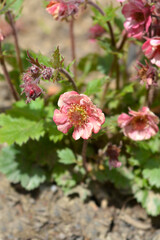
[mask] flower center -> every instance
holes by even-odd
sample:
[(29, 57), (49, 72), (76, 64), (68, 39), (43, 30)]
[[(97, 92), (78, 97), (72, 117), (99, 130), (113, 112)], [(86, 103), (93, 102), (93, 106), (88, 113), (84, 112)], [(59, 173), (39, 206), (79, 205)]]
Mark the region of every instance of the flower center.
[(82, 106), (78, 104), (72, 104), (70, 109), (69, 110), (67, 116), (68, 114), (69, 121), (70, 121), (72, 125), (77, 126), (81, 126), (85, 123), (87, 122), (88, 116), (87, 112), (85, 108), (85, 107)]
[(134, 14), (134, 18), (135, 18), (137, 22), (140, 22), (144, 20), (144, 14), (141, 12), (137, 12)]
[(135, 117), (132, 121), (133, 128), (137, 130), (142, 130), (146, 127), (148, 123), (148, 119), (144, 116), (139, 116)]

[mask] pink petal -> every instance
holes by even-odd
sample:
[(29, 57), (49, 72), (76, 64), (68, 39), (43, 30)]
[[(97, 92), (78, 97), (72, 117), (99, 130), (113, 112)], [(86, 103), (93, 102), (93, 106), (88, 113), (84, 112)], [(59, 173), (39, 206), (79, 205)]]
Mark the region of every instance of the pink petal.
[(57, 124), (55, 125), (59, 125), (60, 123), (60, 125), (65, 123), (67, 120), (67, 115), (61, 112), (60, 110), (56, 109), (54, 112), (53, 121)]
[(118, 124), (121, 128), (125, 127), (132, 118), (128, 115), (124, 113), (122, 113), (118, 118)]
[(58, 124), (57, 129), (65, 134), (67, 133), (72, 126), (70, 123), (71, 122), (67, 122), (61, 125), (59, 125)]
[(70, 96), (75, 95), (80, 95), (78, 93), (74, 91), (69, 91), (71, 92), (67, 92), (61, 95), (58, 101), (58, 106), (61, 107), (65, 104)]

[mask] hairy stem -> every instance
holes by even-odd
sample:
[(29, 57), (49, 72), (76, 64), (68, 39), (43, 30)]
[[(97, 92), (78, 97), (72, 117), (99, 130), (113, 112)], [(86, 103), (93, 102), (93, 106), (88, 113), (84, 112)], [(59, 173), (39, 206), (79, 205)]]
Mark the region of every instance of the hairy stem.
[(4, 57), (2, 54), (2, 50), (1, 43), (0, 41), (0, 65), (1, 63), (3, 73), (6, 80), (7, 81), (12, 93), (15, 100), (18, 101), (19, 99), (19, 97), (12, 83), (7, 69), (5, 64)]
[(82, 156), (83, 166), (87, 174), (88, 171), (86, 159), (86, 154), (88, 142), (88, 140), (84, 140), (83, 143), (82, 152)]
[(127, 39), (127, 32), (126, 32), (123, 37), (121, 42), (118, 48), (116, 49), (118, 50), (120, 50), (118, 51), (122, 50)]
[(76, 59), (75, 44), (74, 28), (74, 19), (72, 16), (72, 18), (69, 24), (70, 24), (70, 34), (71, 48), (72, 57), (72, 61), (74, 61), (73, 68), (74, 78), (77, 79), (77, 72)]
[[(109, 84), (110, 86), (110, 80), (108, 83), (108, 80), (105, 84), (101, 99), (100, 107), (103, 108), (104, 106), (104, 102), (106, 94), (108, 90)], [(115, 67), (115, 57), (114, 57), (110, 70), (109, 74), (108, 74), (111, 79), (113, 72), (113, 71)]]
[(11, 27), (12, 29), (14, 39), (15, 47), (16, 52), (17, 60), (21, 74), (23, 72), (23, 68), (22, 61), (20, 55), (20, 50), (18, 40), (17, 33), (14, 20), (13, 16), (9, 10), (7, 13), (7, 16)]
[[(111, 38), (112, 46), (116, 47), (116, 44), (113, 32), (112, 26), (110, 22), (108, 20), (107, 23), (109, 30)], [(105, 14), (103, 10), (95, 3), (90, 0), (88, 0), (87, 3), (88, 4), (92, 6), (99, 11), (101, 15), (105, 16)]]
[(154, 87), (151, 87), (151, 86), (147, 89), (146, 98), (146, 104), (149, 108), (150, 107), (153, 101), (154, 95), (154, 89), (155, 91)]
[(119, 90), (120, 86), (120, 66), (119, 65), (118, 58), (116, 55), (116, 90)]
[(59, 71), (67, 77), (69, 81), (72, 85), (74, 90), (77, 92), (79, 92), (79, 91), (74, 80), (73, 79), (67, 71), (68, 70), (66, 70), (63, 68), (59, 68)]

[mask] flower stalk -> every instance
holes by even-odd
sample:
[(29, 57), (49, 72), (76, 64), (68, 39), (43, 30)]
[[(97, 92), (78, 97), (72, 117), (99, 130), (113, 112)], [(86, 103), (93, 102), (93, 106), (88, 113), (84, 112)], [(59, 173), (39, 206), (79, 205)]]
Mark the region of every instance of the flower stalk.
[(83, 166), (86, 172), (87, 173), (88, 173), (88, 169), (86, 160), (86, 156), (88, 141), (86, 140), (83, 141), (82, 152), (82, 158)]
[(23, 66), (22, 61), (20, 55), (20, 51), (19, 44), (18, 40), (17, 33), (16, 29), (15, 24), (12, 13), (9, 11), (8, 11), (6, 15), (7, 15), (10, 25), (12, 29), (14, 39), (15, 47), (16, 54), (17, 58), (18, 66), (19, 64), (19, 69), (22, 74), (23, 71)]
[(71, 84), (72, 84), (73, 88), (76, 92), (79, 92), (78, 88), (74, 80), (71, 76), (66, 69), (62, 68), (59, 68), (59, 72), (60, 72), (66, 76)]
[(76, 60), (76, 55), (75, 46), (75, 42), (74, 27), (74, 19), (72, 16), (72, 18), (69, 24), (70, 24), (70, 35), (71, 47), (72, 61), (74, 61), (73, 68), (74, 78), (77, 79), (77, 75)]
[(7, 69), (4, 58), (2, 51), (1, 42), (0, 43), (0, 65), (1, 63), (3, 73), (6, 80), (11, 90), (13, 96), (16, 101), (20, 100), (19, 99), (19, 97), (12, 83)]
[[(108, 21), (107, 22), (107, 26), (108, 24), (109, 31), (111, 38), (112, 46), (116, 47), (116, 44), (114, 35), (111, 23)], [(86, 2), (88, 3), (87, 4), (91, 5), (92, 6), (100, 12), (100, 14), (104, 16), (105, 14), (103, 10), (95, 3), (90, 0)]]

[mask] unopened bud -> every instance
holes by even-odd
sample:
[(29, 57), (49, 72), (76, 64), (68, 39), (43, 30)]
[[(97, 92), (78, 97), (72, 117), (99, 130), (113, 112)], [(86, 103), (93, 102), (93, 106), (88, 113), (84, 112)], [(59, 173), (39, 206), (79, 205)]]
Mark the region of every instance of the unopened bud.
[(53, 69), (49, 67), (48, 67), (44, 68), (44, 70), (40, 73), (42, 74), (42, 78), (46, 80), (50, 80), (52, 77), (53, 73)]

